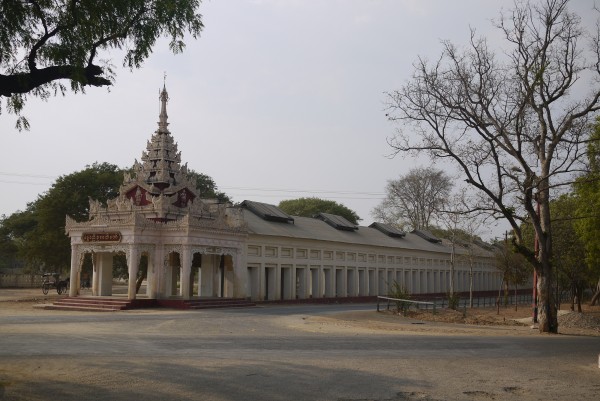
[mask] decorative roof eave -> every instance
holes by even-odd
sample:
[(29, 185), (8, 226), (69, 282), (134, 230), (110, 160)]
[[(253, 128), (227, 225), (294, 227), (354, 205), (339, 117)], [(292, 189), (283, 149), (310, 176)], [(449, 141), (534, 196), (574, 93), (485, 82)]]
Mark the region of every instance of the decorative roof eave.
[(239, 219), (231, 218), (222, 214), (214, 218), (208, 218), (195, 216), (185, 215), (178, 219), (164, 222), (152, 220), (140, 213), (134, 211), (129, 213), (119, 212), (115, 213), (101, 212), (89, 221), (79, 222), (69, 216), (66, 216), (65, 232), (68, 236), (72, 231), (86, 230), (101, 231), (126, 228), (133, 229), (139, 228), (165, 231), (204, 231), (214, 233), (222, 233), (246, 236), (248, 232), (247, 224)]

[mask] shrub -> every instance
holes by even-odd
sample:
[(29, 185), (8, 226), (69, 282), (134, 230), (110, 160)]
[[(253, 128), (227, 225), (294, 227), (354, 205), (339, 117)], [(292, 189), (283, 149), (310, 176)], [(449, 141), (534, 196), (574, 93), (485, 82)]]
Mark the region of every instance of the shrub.
[[(396, 280), (394, 280), (388, 291), (388, 296), (391, 298), (406, 300), (411, 300), (411, 294), (406, 288), (401, 286)], [(406, 302), (396, 301), (397, 312), (399, 313), (402, 312), (405, 316), (411, 304), (410, 302)]]

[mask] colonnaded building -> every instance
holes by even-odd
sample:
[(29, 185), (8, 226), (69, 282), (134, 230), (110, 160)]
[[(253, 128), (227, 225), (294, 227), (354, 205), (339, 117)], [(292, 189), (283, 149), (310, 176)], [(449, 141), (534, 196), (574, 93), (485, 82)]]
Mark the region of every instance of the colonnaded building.
[[(181, 154), (168, 128), (167, 115), (168, 94), (164, 86), (160, 95), (161, 109), (158, 125), (139, 161), (134, 162), (131, 173), (126, 173), (117, 198), (108, 201), (107, 206), (90, 199), (89, 221), (78, 222), (67, 216), (66, 231), (71, 241), (71, 279), (70, 296), (78, 296), (84, 256), (91, 253), (92, 265), (92, 294), (96, 296), (112, 296), (113, 256), (118, 253), (126, 254), (129, 277), (136, 278), (142, 258), (147, 262), (147, 277), (144, 297), (152, 299), (190, 299), (202, 297), (248, 298), (252, 300), (276, 300), (387, 295), (389, 287), (396, 282), (413, 294), (447, 293), (450, 280), (451, 248), (427, 232), (405, 233), (385, 224), (375, 222), (369, 226), (356, 226), (340, 216), (322, 213), (312, 218), (289, 216), (275, 206), (247, 200), (236, 206), (202, 198), (181, 159)], [(471, 268), (475, 291), (497, 290), (502, 277), (495, 267), (493, 252), (483, 244), (458, 249), (458, 256), (455, 261), (455, 291), (469, 290)], [(128, 300), (136, 299), (136, 280), (128, 280)]]

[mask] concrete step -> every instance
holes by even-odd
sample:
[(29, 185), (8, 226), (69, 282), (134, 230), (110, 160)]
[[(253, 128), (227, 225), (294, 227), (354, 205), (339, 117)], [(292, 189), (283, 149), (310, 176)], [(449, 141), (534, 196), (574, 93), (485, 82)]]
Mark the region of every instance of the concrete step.
[(108, 304), (104, 303), (100, 304), (92, 303), (72, 302), (64, 301), (62, 302), (55, 302), (54, 304), (55, 306), (76, 307), (84, 308), (105, 309), (122, 310), (128, 308), (128, 304)]
[(256, 306), (255, 304), (243, 298), (208, 298), (204, 299), (197, 299), (187, 300), (177, 299), (159, 300), (158, 303), (161, 306), (180, 309), (201, 309), (218, 308), (237, 307)]
[(130, 309), (132, 305), (132, 301), (126, 300), (114, 299), (92, 298), (66, 297), (58, 300), (53, 303), (54, 308), (50, 309), (75, 310), (98, 311), (115, 311), (119, 310)]
[(119, 308), (105, 307), (100, 308), (92, 306), (72, 305), (66, 305), (46, 304), (48, 305), (39, 306), (39, 308), (47, 310), (53, 310), (74, 311), (78, 311), (109, 312), (114, 312), (124, 310)]
[(232, 308), (249, 307), (253, 307), (257, 305), (254, 303), (248, 302), (244, 302), (242, 303), (228, 303), (210, 304), (212, 303), (194, 304), (189, 306), (189, 309), (203, 309), (224, 308)]
[(108, 299), (96, 298), (89, 298), (69, 297), (65, 297), (67, 298), (62, 298), (54, 302), (56, 304), (74, 304), (74, 303), (82, 305), (109, 305), (122, 306), (122, 305), (126, 306), (132, 303), (131, 301), (127, 300)]
[(243, 298), (217, 298), (195, 299), (190, 300), (176, 299), (157, 300), (153, 299), (138, 299), (134, 300), (94, 297), (67, 297), (56, 300), (52, 305), (45, 305), (41, 308), (45, 309), (64, 310), (93, 311), (116, 311), (130, 309), (135, 309), (153, 307), (164, 307), (180, 309), (200, 309), (223, 308), (235, 308), (256, 306), (256, 304)]

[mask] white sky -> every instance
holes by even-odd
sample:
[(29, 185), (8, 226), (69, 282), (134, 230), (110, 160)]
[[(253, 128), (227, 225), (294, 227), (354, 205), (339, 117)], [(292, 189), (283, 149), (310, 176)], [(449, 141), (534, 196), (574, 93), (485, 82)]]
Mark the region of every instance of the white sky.
[[(141, 70), (118, 69), (115, 86), (108, 91), (104, 88), (88, 88), (85, 95), (71, 93), (45, 102), (32, 98), (24, 108), (32, 129), (19, 133), (14, 127), (15, 115), (0, 114), (3, 155), (0, 159), (0, 214), (11, 214), (48, 189), (56, 177), (75, 172), (96, 161), (130, 167), (139, 158), (158, 123), (158, 93), (166, 70), (170, 99), (168, 110), (171, 131), (189, 167), (212, 177), (220, 188), (237, 202), (248, 199), (270, 203), (303, 196), (316, 196), (341, 202), (357, 212), (366, 226), (373, 221), (369, 213), (382, 199), (387, 181), (407, 172), (411, 167), (427, 165), (429, 161), (387, 156), (391, 151), (386, 142), (396, 128), (385, 119), (385, 92), (397, 89), (412, 76), (412, 64), (419, 55), (434, 58), (441, 53), (440, 39), (448, 39), (458, 44), (468, 43), (470, 26), (496, 44), (500, 36), (489, 20), (498, 17), (501, 7), (512, 8), (513, 0), (212, 0), (200, 4), (205, 28), (199, 40), (188, 39), (184, 54), (172, 55), (162, 40)], [(570, 7), (589, 14), (595, 1), (577, 0)], [(481, 232), (484, 237), (501, 236), (502, 228), (490, 227), (491, 232)], [(121, 60), (116, 52), (109, 56), (118, 67)]]

